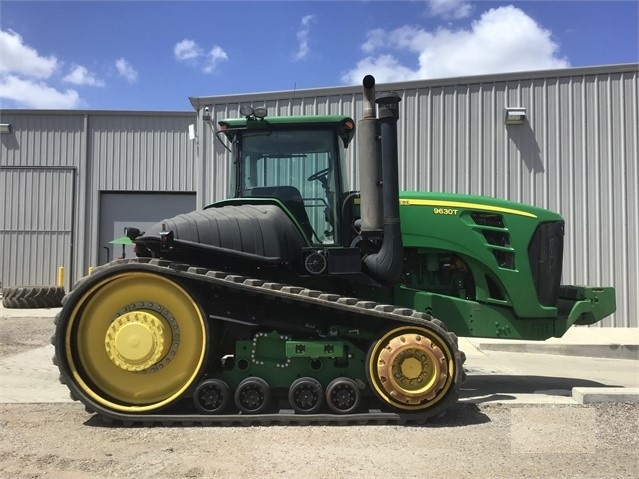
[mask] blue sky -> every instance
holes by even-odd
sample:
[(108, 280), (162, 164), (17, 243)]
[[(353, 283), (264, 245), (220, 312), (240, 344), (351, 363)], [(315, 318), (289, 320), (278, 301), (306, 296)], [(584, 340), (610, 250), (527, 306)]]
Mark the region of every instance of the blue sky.
[(359, 83), (365, 73), (375, 74), (378, 83), (496, 73), (639, 62), (639, 1), (473, 1), (455, 0), (409, 1), (107, 1), (1, 1), (0, 6), (0, 108), (131, 110), (192, 110), (187, 97), (327, 87)]

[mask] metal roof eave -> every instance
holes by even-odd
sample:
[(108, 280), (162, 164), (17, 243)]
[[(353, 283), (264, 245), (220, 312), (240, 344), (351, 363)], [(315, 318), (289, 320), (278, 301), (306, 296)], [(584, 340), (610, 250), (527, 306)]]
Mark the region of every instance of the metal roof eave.
[(175, 117), (194, 117), (194, 113), (190, 110), (173, 111), (165, 110), (154, 111), (152, 110), (102, 110), (72, 109), (63, 110), (61, 109), (31, 109), (23, 108), (10, 109), (0, 108), (0, 114), (14, 114), (23, 115), (27, 114), (50, 115), (104, 116), (124, 116)]
[[(396, 89), (406, 89), (451, 86), (463, 84), (493, 83), (520, 80), (567, 77), (592, 74), (634, 72), (639, 71), (639, 63), (620, 64), (527, 71), (444, 78), (423, 80), (417, 80), (380, 84), (376, 85), (378, 92)], [(264, 101), (288, 98), (298, 98), (350, 94), (356, 94), (361, 92), (361, 85), (348, 85), (347, 86), (329, 87), (306, 89), (237, 94), (213, 96), (189, 97), (189, 101), (196, 111), (203, 107), (221, 103), (235, 103), (250, 102), (255, 100)]]

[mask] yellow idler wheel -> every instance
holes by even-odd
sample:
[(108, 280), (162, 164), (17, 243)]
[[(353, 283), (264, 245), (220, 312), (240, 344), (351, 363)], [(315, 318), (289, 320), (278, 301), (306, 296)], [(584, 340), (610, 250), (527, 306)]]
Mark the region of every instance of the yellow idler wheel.
[(84, 393), (101, 406), (123, 412), (139, 412), (152, 411), (170, 404), (179, 398), (198, 376), (206, 355), (207, 327), (200, 309), (185, 289), (169, 279), (154, 273), (132, 271), (113, 275), (97, 283), (79, 299), (70, 315), (65, 331), (65, 355), (76, 383)]
[(412, 411), (424, 410), (434, 405), (446, 395), (453, 383), (455, 368), (454, 356), (444, 339), (435, 331), (420, 326), (403, 326), (390, 331), (375, 343), (369, 352), (368, 375), (372, 386), (381, 399), (395, 408)]

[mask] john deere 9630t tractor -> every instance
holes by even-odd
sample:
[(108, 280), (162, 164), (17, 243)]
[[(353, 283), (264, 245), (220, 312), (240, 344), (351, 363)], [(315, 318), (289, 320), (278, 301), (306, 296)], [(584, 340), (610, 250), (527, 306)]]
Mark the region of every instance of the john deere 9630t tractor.
[(55, 362), (70, 393), (91, 411), (115, 421), (210, 424), (324, 422), (420, 422), (445, 412), (456, 400), (465, 375), (456, 335), (540, 340), (563, 334), (573, 324), (593, 324), (615, 311), (614, 291), (610, 288), (560, 286), (564, 225), (561, 216), (543, 209), (490, 198), (447, 194), (398, 191), (397, 127), (399, 96), (388, 94), (375, 98), (373, 76), (364, 77), (364, 110), (356, 128), (361, 191), (347, 190), (346, 150), (355, 134), (355, 121), (345, 116), (266, 117), (264, 109), (242, 111), (244, 117), (220, 121), (218, 134), (229, 146), (233, 157), (232, 197), (201, 210), (167, 219), (144, 233), (130, 227), (138, 258), (116, 261), (98, 268), (75, 285), (56, 320)]

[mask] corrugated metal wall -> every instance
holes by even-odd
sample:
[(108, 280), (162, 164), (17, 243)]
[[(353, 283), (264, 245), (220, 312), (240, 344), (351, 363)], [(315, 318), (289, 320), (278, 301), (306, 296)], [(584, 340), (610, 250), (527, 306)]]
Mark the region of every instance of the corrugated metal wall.
[(3, 203), (0, 219), (0, 281), (4, 286), (25, 285), (49, 285), (56, 284), (58, 266), (72, 267), (73, 223), (74, 200), (77, 173), (84, 150), (84, 120), (82, 115), (62, 115), (51, 112), (25, 115), (2, 111), (2, 122), (11, 124), (12, 133), (0, 135), (0, 199)]
[(107, 112), (6, 110), (1, 112), (1, 122), (11, 124), (12, 133), (0, 135), (0, 200), (3, 206), (0, 221), (0, 280), (4, 286), (35, 284), (55, 284), (58, 266), (66, 267), (66, 287), (86, 273), (89, 266), (98, 264), (99, 195), (100, 191), (195, 192), (196, 167), (193, 142), (188, 139), (188, 125), (196, 121), (192, 112)]
[[(563, 283), (613, 286), (617, 289), (618, 312), (600, 325), (625, 327), (638, 325), (639, 261), (638, 127), (639, 67), (634, 65), (611, 66), (378, 85), (378, 93), (392, 89), (401, 95), (399, 128), (400, 185), (403, 190), (427, 190), (492, 196), (535, 205), (559, 212), (567, 220)], [(202, 109), (207, 105), (215, 120), (238, 116), (242, 105), (266, 105), (271, 116), (297, 114), (343, 114), (358, 118), (363, 107), (360, 87), (338, 88), (230, 96), (192, 98), (191, 102), (199, 111), (200, 161), (206, 165), (202, 182), (212, 186), (204, 194), (203, 203), (224, 198), (227, 193), (229, 154), (213, 137), (202, 121)], [(526, 122), (522, 126), (504, 125), (505, 107), (526, 107)], [(357, 188), (356, 144), (350, 150), (351, 187)]]
[(0, 190), (4, 191), (5, 203), (0, 220), (0, 258), (2, 266), (2, 281), (4, 285), (54, 285), (58, 266), (70, 264), (71, 254), (72, 222), (75, 170), (71, 168), (51, 167), (44, 168), (30, 167), (0, 169)]
[(194, 122), (194, 116), (188, 118), (159, 116), (95, 115), (90, 122), (90, 146), (89, 155), (94, 160), (93, 180), (97, 189), (109, 191), (194, 191), (194, 144), (188, 140), (188, 124)]

